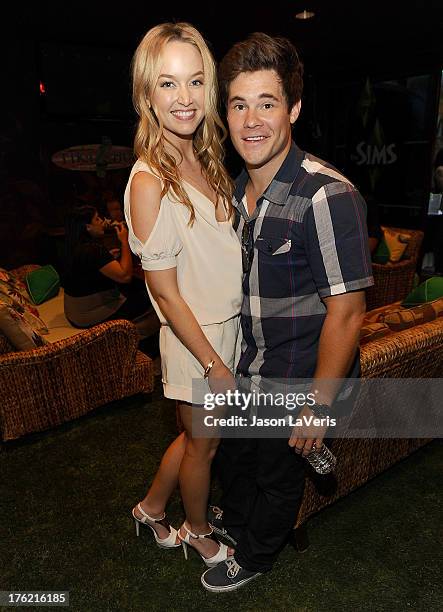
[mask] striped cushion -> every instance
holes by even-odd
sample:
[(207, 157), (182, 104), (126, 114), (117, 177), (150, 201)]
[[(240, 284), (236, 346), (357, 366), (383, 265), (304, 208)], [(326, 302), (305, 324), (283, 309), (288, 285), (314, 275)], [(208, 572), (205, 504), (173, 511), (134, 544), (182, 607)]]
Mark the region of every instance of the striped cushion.
[(380, 319), (393, 331), (399, 331), (410, 328), (417, 325), (434, 320), (443, 315), (443, 298), (411, 308), (402, 308), (388, 312)]
[(360, 331), (360, 345), (363, 345), (373, 340), (381, 338), (388, 335), (392, 333), (390, 327), (384, 323), (372, 323), (363, 326)]

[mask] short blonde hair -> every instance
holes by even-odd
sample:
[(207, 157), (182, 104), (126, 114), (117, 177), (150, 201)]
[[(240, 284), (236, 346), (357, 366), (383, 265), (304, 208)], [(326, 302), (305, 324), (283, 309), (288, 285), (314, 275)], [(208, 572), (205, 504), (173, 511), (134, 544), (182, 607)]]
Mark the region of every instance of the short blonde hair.
[(218, 112), (218, 89), (215, 63), (208, 47), (202, 36), (194, 27), (187, 23), (166, 23), (155, 26), (147, 32), (137, 48), (132, 61), (133, 103), (139, 118), (135, 137), (134, 148), (136, 156), (146, 162), (162, 181), (162, 197), (171, 189), (176, 199), (190, 210), (190, 225), (196, 219), (193, 205), (182, 184), (175, 158), (165, 150), (163, 135), (163, 125), (155, 114), (150, 102), (160, 73), (163, 47), (169, 42), (178, 41), (191, 44), (197, 48), (202, 58), (205, 82), (205, 116), (195, 133), (193, 141), (195, 153), (201, 164), (209, 184), (215, 192), (217, 197), (216, 204), (224, 201), (230, 217), (232, 213), (232, 182), (223, 164), (224, 154), (223, 142), (226, 137), (226, 131)]

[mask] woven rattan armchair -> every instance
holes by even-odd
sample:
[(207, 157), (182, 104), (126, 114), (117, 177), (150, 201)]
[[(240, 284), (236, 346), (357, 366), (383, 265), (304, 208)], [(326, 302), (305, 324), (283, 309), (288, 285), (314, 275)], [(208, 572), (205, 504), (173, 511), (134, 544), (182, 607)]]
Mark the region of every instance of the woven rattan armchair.
[(150, 393), (154, 387), (152, 360), (137, 349), (139, 337), (134, 324), (125, 320), (117, 320), (100, 324), (73, 336), (33, 350), (18, 352), (11, 347), (5, 337), (0, 332), (0, 423), (2, 440), (11, 440), (32, 432), (45, 430), (81, 416), (102, 405), (137, 393)]
[[(334, 476), (307, 477), (305, 490), (295, 527), (294, 544), (298, 550), (305, 550), (308, 545), (305, 523), (310, 516), (362, 485), (389, 467), (430, 441), (430, 439), (372, 439), (333, 439), (330, 448), (337, 458), (337, 465)], [(372, 341), (361, 347), (362, 378), (440, 378), (443, 370), (443, 317), (433, 321)]]
[(411, 238), (407, 246), (404, 257), (401, 261), (394, 263), (381, 264), (373, 263), (372, 266), (375, 285), (366, 290), (366, 296), (367, 310), (371, 310), (403, 299), (409, 294), (413, 287), (414, 275), (416, 271), (420, 249), (424, 237), (423, 231), (398, 228), (392, 228), (392, 230), (401, 233), (410, 234)]

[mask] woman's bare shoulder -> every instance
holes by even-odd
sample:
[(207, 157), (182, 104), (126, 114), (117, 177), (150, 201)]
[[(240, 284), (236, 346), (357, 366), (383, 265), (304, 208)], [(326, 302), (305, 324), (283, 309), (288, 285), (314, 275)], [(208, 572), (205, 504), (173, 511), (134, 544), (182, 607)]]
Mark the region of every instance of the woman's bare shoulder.
[(131, 183), (131, 195), (138, 196), (148, 195), (153, 196), (159, 196), (160, 198), (162, 188), (160, 179), (150, 172), (141, 170), (134, 174)]
[(130, 210), (132, 227), (136, 236), (143, 242), (147, 240), (153, 228), (159, 213), (161, 200), (161, 193), (162, 189), (161, 182), (158, 178), (149, 172), (145, 171), (139, 171), (133, 176), (130, 191)]

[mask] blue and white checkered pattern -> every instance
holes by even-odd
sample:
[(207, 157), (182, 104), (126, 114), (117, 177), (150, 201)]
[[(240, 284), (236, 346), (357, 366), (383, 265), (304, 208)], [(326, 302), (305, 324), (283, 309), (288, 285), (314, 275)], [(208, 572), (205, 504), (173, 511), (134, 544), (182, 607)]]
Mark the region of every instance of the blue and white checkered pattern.
[[(246, 376), (274, 378), (297, 378), (312, 377), (315, 370), (319, 339), (326, 312), (322, 298), (362, 289), (373, 285), (373, 281), (366, 223), (366, 204), (356, 188), (332, 166), (301, 150), (293, 143), (289, 153), (277, 174), (258, 202), (253, 214), (249, 217), (245, 203), (245, 192), (248, 176), (245, 170), (237, 179), (233, 202), (236, 212), (235, 228), (241, 241), (244, 222), (253, 224), (253, 257), (251, 265), (243, 280), (242, 328), (243, 334), (242, 353), (237, 372)], [(357, 358), (349, 376), (359, 375)]]

